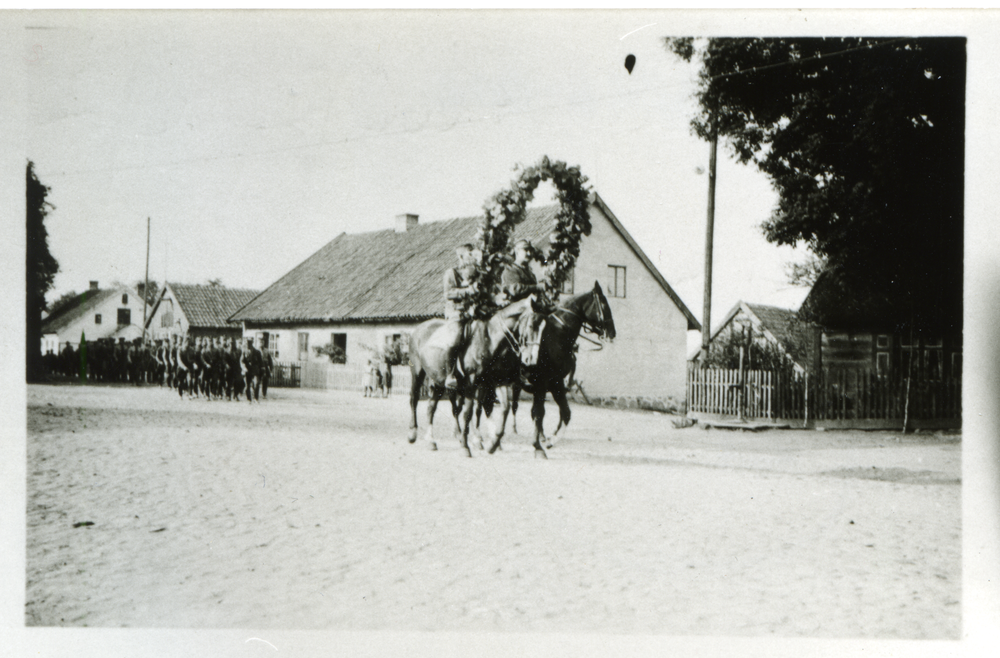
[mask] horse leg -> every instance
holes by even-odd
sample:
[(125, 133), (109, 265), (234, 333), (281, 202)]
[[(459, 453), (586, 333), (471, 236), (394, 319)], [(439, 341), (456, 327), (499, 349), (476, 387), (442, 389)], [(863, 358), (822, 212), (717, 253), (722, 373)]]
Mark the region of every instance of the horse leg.
[(429, 445), (430, 450), (437, 450), (437, 446), (433, 439), (433, 420), (436, 410), (437, 405), (443, 395), (444, 391), (443, 387), (434, 384), (432, 387), (431, 397), (428, 403), (427, 412), (427, 427), (425, 435)]
[(417, 440), (418, 431), (417, 414), (417, 408), (420, 397), (420, 393), (423, 382), (426, 375), (425, 371), (421, 369), (419, 372), (413, 373), (411, 386), (410, 397), (411, 419), (408, 436), (408, 442), (412, 444)]
[(516, 422), (516, 417), (521, 389), (520, 383), (518, 379), (516, 379), (510, 388), (510, 403), (512, 427), (512, 431), (514, 434), (518, 434)]
[(483, 451), (484, 447), (482, 440), (481, 427), (480, 428), (483, 411), (483, 403), (481, 400), (477, 400), (475, 406), (475, 422), (474, 429), (475, 435), (478, 440), (479, 449)]
[(464, 398), (463, 413), (464, 429), (462, 433), (462, 441), (461, 445), (465, 452), (467, 457), (471, 458), (472, 456), (468, 443), (468, 436), (472, 418), (476, 404), (475, 396), (467, 396)]
[(559, 422), (551, 440), (547, 443), (546, 448), (551, 449), (561, 438), (559, 434), (560, 430), (569, 424), (571, 413), (566, 394), (566, 389), (560, 380), (553, 388), (552, 395), (559, 408), (560, 414)]
[[(510, 407), (510, 398), (507, 387), (501, 387), (499, 396), (500, 410), (500, 417), (499, 426), (494, 422), (494, 432), (495, 434), (493, 442), (489, 450), (489, 454), (493, 454), (496, 450), (501, 449), (501, 440), (504, 435), (506, 422)], [(492, 413), (487, 413), (488, 416), (492, 422)]]
[(541, 441), (544, 437), (543, 430), (545, 391), (545, 387), (535, 383), (531, 415), (535, 425), (535, 439), (533, 444), (535, 451), (535, 457), (540, 458), (547, 459), (547, 456), (542, 446)]
[(461, 444), (463, 441), (463, 435), (467, 433), (468, 421), (466, 423), (466, 430), (463, 430), (460, 419), (464, 406), (464, 396), (459, 396), (456, 391), (448, 390), (454, 423), (453, 435)]

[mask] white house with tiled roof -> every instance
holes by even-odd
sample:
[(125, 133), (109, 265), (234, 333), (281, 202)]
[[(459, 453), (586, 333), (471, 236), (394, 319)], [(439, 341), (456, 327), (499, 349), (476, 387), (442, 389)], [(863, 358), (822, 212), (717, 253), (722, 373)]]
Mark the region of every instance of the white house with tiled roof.
[[(480, 217), (470, 217), (421, 224), (416, 215), (399, 215), (395, 228), (360, 234), (340, 234), (229, 318), (244, 325), (244, 336), (266, 336), (283, 359), (318, 363), (328, 359), (313, 348), (333, 343), (346, 351), (347, 365), (364, 364), (376, 349), (397, 337), (403, 338), (422, 321), (443, 315), (443, 274), (456, 263), (454, 248), (461, 244), (474, 242)], [(700, 329), (699, 323), (598, 194), (592, 194), (590, 209), (592, 234), (582, 239), (579, 259), (565, 293), (586, 292), (599, 280), (607, 296), (616, 323), (617, 339), (597, 352), (582, 340), (576, 374), (588, 398), (621, 399), (661, 408), (682, 408), (685, 391), (687, 331)], [(531, 208), (524, 222), (515, 229), (514, 239), (527, 238), (544, 254), (559, 206)]]
[(63, 305), (42, 321), (42, 350), (43, 354), (57, 343), (59, 347), (51, 351), (57, 352), (68, 343), (78, 348), (82, 334), (88, 342), (108, 337), (117, 340), (123, 337), (127, 342), (142, 336), (143, 299), (132, 287), (124, 286), (100, 289), (97, 281), (91, 281), (89, 289)]
[(146, 323), (147, 335), (153, 339), (168, 339), (174, 335), (194, 337), (228, 337), (239, 338), (242, 333), (241, 325), (228, 322), (229, 316), (260, 294), (258, 290), (240, 289), (209, 285), (194, 285), (166, 282), (154, 305)]

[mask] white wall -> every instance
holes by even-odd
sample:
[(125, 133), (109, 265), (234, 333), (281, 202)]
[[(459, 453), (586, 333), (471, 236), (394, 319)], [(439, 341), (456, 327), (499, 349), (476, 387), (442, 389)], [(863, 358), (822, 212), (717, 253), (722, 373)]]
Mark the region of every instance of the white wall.
[[(147, 332), (153, 339), (168, 339), (174, 335), (185, 335), (188, 329), (186, 320), (177, 303), (168, 288), (164, 293), (153, 314), (149, 321)], [(163, 327), (163, 317), (167, 312), (171, 313), (171, 321), (168, 327)]]
[[(618, 335), (613, 343), (598, 351), (589, 351), (594, 347), (585, 341), (581, 341), (576, 378), (581, 381), (587, 396), (610, 397), (647, 397), (670, 398), (683, 401), (685, 395), (687, 319), (612, 225), (609, 219), (595, 206), (591, 206), (592, 234), (583, 239), (574, 279), (574, 292), (578, 294), (591, 289), (595, 280), (599, 281), (608, 298)], [(623, 265), (627, 268), (625, 298), (611, 298), (609, 282), (611, 271), (608, 265)]]
[[(58, 332), (59, 342), (63, 346), (68, 342), (78, 348), (82, 331), (88, 341), (92, 341), (109, 336), (117, 331), (119, 327), (117, 323), (117, 312), (119, 308), (130, 308), (130, 323), (137, 327), (140, 335), (142, 331), (142, 323), (143, 303), (142, 299), (135, 291), (128, 289), (120, 289), (101, 303), (88, 311), (65, 328)], [(102, 318), (101, 324), (97, 324), (95, 317), (99, 313)], [(127, 302), (122, 303), (122, 295), (128, 295)]]
[(341, 324), (307, 325), (294, 327), (248, 328), (244, 329), (243, 337), (256, 337), (259, 332), (268, 331), (272, 337), (277, 333), (278, 361), (298, 361), (298, 334), (303, 333), (308, 335), (308, 356), (306, 360), (311, 362), (328, 361), (328, 356), (316, 354), (313, 348), (331, 343), (331, 335), (335, 333), (344, 333), (347, 337), (347, 364), (365, 364), (372, 354), (372, 350), (384, 345), (386, 338), (398, 334), (404, 336), (412, 331), (416, 325), (397, 323), (368, 325), (350, 324)]

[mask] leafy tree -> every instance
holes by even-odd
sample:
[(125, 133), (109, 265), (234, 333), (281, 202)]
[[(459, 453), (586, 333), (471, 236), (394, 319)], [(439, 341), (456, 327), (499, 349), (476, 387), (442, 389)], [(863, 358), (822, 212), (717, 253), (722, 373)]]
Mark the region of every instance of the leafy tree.
[(743, 349), (743, 361), (742, 365), (745, 370), (763, 370), (780, 371), (790, 374), (793, 370), (793, 362), (783, 349), (760, 334), (756, 333), (749, 327), (734, 326), (727, 329), (712, 340), (707, 358), (703, 363), (709, 367), (735, 370), (740, 367), (740, 350)]
[(133, 287), (137, 290), (141, 297), (145, 297), (146, 302), (150, 307), (155, 303), (160, 293), (160, 288), (158, 284), (155, 280), (149, 280), (148, 285), (148, 290), (146, 290), (146, 281), (143, 279), (136, 282)]
[[(961, 329), (963, 234), (965, 38), (753, 38), (693, 40), (666, 39), (666, 47), (684, 60), (700, 60), (698, 98), (700, 109), (691, 126), (705, 140), (717, 132), (740, 163), (753, 164), (769, 177), (779, 196), (778, 206), (762, 227), (768, 241), (793, 246), (801, 242), (826, 263), (822, 279), (839, 294), (819, 295), (803, 308), (804, 317), (827, 325), (860, 321), (901, 330), (907, 326), (940, 333)], [(849, 299), (851, 308), (843, 308), (842, 300)]]
[(803, 287), (812, 287), (817, 281), (819, 276), (826, 267), (826, 261), (821, 258), (810, 253), (802, 263), (788, 263), (786, 266), (786, 274), (791, 285)]
[(26, 341), (25, 345), (26, 359), (26, 380), (35, 382), (43, 376), (43, 366), (40, 348), (41, 334), (41, 314), (46, 309), (45, 295), (51, 288), (56, 274), (59, 270), (59, 264), (49, 251), (44, 220), (50, 210), (55, 208), (45, 200), (51, 190), (40, 182), (34, 170), (34, 164), (29, 159), (26, 169)]
[(56, 313), (66, 305), (75, 301), (81, 294), (74, 291), (70, 291), (62, 295), (54, 301), (46, 306), (50, 316)]

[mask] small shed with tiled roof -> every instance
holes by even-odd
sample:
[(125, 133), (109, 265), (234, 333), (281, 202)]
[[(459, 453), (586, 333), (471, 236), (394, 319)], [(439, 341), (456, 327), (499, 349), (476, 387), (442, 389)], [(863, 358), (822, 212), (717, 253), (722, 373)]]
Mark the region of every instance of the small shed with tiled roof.
[(219, 285), (194, 285), (172, 282), (166, 282), (147, 319), (147, 334), (154, 339), (168, 338), (173, 335), (187, 335), (191, 337), (228, 337), (239, 338), (242, 333), (241, 325), (228, 322), (228, 318), (237, 310), (252, 300), (260, 293), (256, 290), (232, 288)]
[[(750, 339), (760, 344), (769, 344), (781, 349), (798, 372), (813, 372), (818, 365), (817, 328), (800, 320), (796, 311), (767, 305), (738, 301), (712, 332), (710, 346), (719, 342), (728, 340), (733, 332), (741, 333), (750, 331)], [(691, 354), (691, 360), (697, 364), (700, 357), (700, 349)]]
[[(345, 351), (348, 364), (365, 363), (375, 350), (397, 338), (401, 340), (422, 321), (443, 315), (443, 275), (455, 262), (455, 247), (475, 240), (479, 217), (473, 216), (421, 224), (415, 214), (398, 215), (395, 228), (359, 234), (341, 233), (231, 316), (230, 320), (244, 325), (244, 335), (268, 342), (282, 360), (323, 361), (314, 349), (332, 343)], [(590, 209), (592, 233), (583, 239), (577, 265), (563, 292), (570, 294), (586, 292), (599, 280), (609, 299), (619, 338), (598, 352), (581, 347), (576, 374), (589, 397), (658, 401), (654, 406), (681, 409), (685, 387), (687, 331), (701, 329), (697, 320), (602, 199), (592, 193)], [(559, 209), (558, 205), (530, 208), (525, 219), (515, 230), (514, 239), (527, 238), (544, 254)]]

